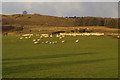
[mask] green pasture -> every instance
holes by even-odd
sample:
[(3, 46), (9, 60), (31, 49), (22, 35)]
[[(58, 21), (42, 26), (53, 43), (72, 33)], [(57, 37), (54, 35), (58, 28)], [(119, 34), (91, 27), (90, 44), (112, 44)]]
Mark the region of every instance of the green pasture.
[[(47, 41), (53, 41), (57, 40), (59, 42), (56, 44), (34, 44), (32, 41), (33, 38), (31, 39), (26, 39), (20, 40), (19, 38), (21, 37), (17, 36), (3, 36), (3, 40), (2, 48), (3, 53), (2, 56), (3, 68), (2, 67), (3, 74), (3, 78), (117, 78), (118, 76), (118, 40), (110, 37), (100, 36), (84, 36), (70, 37), (66, 37), (62, 39), (61, 40), (54, 37), (52, 38), (43, 38), (42, 42), (43, 41), (49, 40)], [(75, 43), (76, 38), (77, 39), (79, 39), (79, 43)], [(61, 43), (62, 40), (65, 40), (65, 43)], [(35, 38), (37, 38), (38, 37), (33, 37)]]

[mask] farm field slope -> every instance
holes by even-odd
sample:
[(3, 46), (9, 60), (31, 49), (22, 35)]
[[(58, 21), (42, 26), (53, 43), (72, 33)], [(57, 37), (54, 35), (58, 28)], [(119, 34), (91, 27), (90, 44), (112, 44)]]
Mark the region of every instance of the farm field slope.
[[(100, 36), (102, 37), (93, 36), (65, 37), (66, 42), (65, 43), (51, 44), (33, 44), (32, 40), (21, 40), (20, 41), (19, 36), (3, 36), (3, 78), (117, 78), (118, 72), (118, 43), (117, 39), (115, 39), (108, 37)], [(53, 39), (47, 38), (44, 40), (58, 40), (54, 37)], [(79, 43), (75, 43), (76, 38), (80, 40)], [(60, 41), (59, 38), (58, 41)]]

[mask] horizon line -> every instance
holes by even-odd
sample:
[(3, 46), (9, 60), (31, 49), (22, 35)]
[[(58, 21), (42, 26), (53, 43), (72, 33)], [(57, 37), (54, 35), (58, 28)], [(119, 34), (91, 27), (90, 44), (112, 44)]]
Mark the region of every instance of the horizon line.
[[(56, 17), (69, 17), (67, 18), (72, 17), (94, 17), (107, 18), (120, 18), (120, 17), (109, 17), (97, 16), (88, 16), (90, 15), (86, 16), (75, 16), (77, 15), (71, 16), (59, 16), (51, 15), (43, 14), (35, 13), (31, 14), (33, 13), (28, 13), (30, 16), (30, 14), (33, 15), (43, 15)], [(1, 15), (13, 15), (21, 14), (23, 13), (18, 13), (8, 14), (3, 13), (5, 14), (1, 13), (0, 14)], [(26, 13), (25, 15), (27, 15)], [(23, 14), (23, 15), (24, 15), (25, 14)]]

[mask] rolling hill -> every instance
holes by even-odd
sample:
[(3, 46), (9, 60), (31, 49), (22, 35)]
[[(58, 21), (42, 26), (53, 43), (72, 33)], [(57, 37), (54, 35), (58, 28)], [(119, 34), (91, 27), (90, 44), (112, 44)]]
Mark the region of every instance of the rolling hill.
[(2, 15), (3, 26), (4, 25), (19, 25), (17, 26), (22, 25), (32, 25), (47, 26), (60, 26), (64, 27), (69, 26), (74, 26), (74, 19), (71, 19), (62, 17), (50, 16), (44, 15), (30, 14), (15, 14), (13, 15)]
[[(82, 30), (84, 28), (90, 27), (88, 28), (93, 32), (97, 32), (112, 33), (118, 33), (118, 31), (119, 29), (108, 28), (107, 26), (107, 28), (104, 26), (99, 26), (101, 25), (96, 26), (88, 26), (90, 25), (84, 26), (76, 26), (76, 20), (80, 18), (73, 18), (75, 17), (71, 18), (60, 17), (52, 16), (45, 15), (33, 14), (16, 14), (12, 15), (2, 15), (2, 21), (1, 20), (0, 22), (2, 22), (2, 28), (3, 33), (6, 32), (17, 32), (18, 34), (21, 33), (50, 33), (58, 31), (67, 31), (67, 32), (75, 30), (75, 32), (77, 28), (78, 29)], [(91, 18), (93, 17), (85, 17), (85, 19), (91, 19), (91, 20), (96, 17)], [(84, 22), (88, 23), (86, 22), (91, 23), (88, 21), (84, 21)], [(101, 19), (105, 19), (107, 18), (103, 18)], [(100, 19), (102, 18), (97, 18)], [(94, 27), (94, 29), (92, 28)]]

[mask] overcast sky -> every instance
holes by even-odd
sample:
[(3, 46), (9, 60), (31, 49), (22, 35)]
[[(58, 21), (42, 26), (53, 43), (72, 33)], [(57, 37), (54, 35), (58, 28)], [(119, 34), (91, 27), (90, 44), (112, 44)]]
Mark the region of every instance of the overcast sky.
[(80, 16), (78, 17), (85, 16), (106, 17), (118, 17), (118, 3), (116, 2), (3, 2), (2, 5), (2, 14), (19, 14), (23, 13), (21, 12), (25, 10), (29, 13), (27, 14), (32, 14), (36, 13), (44, 15), (59, 16)]

